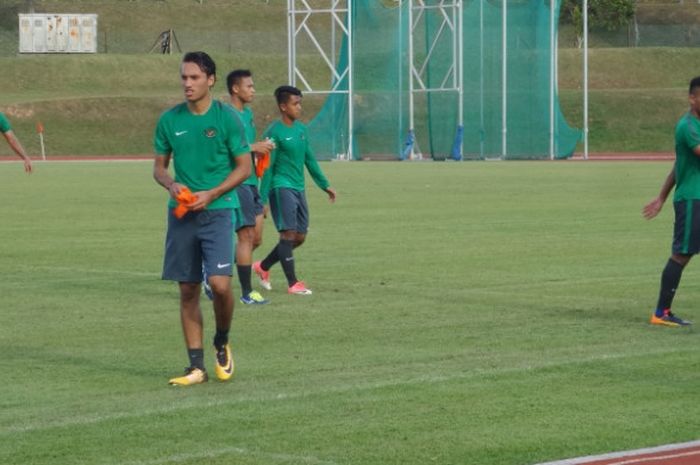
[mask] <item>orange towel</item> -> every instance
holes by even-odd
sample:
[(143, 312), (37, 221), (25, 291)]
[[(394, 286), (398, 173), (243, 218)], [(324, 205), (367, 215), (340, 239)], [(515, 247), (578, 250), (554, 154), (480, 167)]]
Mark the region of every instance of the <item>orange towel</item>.
[(270, 161), (270, 152), (265, 152), (263, 153), (258, 153), (256, 158), (257, 158), (255, 169), (256, 177), (261, 178), (268, 167), (269, 169)]
[(186, 214), (189, 209), (189, 205), (196, 201), (197, 197), (193, 195), (189, 189), (185, 187), (186, 188), (181, 189), (179, 193), (176, 198), (178, 202), (177, 206), (174, 210), (174, 214), (176, 218), (180, 219)]

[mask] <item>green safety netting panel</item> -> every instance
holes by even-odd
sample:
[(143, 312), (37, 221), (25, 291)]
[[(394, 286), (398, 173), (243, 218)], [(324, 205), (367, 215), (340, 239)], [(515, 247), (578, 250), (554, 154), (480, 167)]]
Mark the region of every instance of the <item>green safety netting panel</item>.
[[(417, 151), (435, 159), (459, 158), (460, 146), (465, 159), (501, 158), (512, 159), (548, 158), (550, 153), (550, 83), (551, 61), (550, 6), (548, 0), (511, 0), (507, 2), (506, 112), (503, 111), (503, 57), (502, 0), (465, 0), (463, 8), (463, 127), (459, 126), (458, 113), (459, 94), (451, 91), (414, 93), (414, 133), (409, 132), (409, 47), (408, 2), (404, 1), (402, 7), (387, 7), (379, 0), (353, 0), (353, 109), (354, 113), (352, 158), (399, 159), (406, 157), (412, 144)], [(450, 34), (435, 35), (443, 25), (444, 15), (437, 9), (427, 9), (414, 32), (414, 54), (418, 63), (432, 50), (423, 78), (428, 87), (436, 87), (451, 77), (453, 45)], [(321, 110), (308, 126), (318, 158), (331, 159), (348, 150), (348, 101), (346, 95), (335, 94), (328, 97)], [(581, 131), (570, 127), (562, 115), (555, 89), (554, 108), (554, 152), (557, 159), (571, 156), (581, 136)], [(342, 44), (338, 69), (344, 69), (347, 63), (347, 44)], [(506, 154), (503, 158), (503, 119), (506, 123)], [(348, 82), (340, 82), (340, 88), (347, 89)], [(428, 6), (441, 2), (425, 1)], [(555, 18), (560, 13), (556, 3)]]

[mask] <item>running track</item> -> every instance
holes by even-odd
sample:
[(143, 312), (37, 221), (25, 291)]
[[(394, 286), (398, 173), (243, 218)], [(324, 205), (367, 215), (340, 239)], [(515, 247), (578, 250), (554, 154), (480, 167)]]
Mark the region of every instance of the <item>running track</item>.
[(569, 459), (552, 462), (543, 463), (537, 465), (700, 465), (700, 440), (690, 442), (645, 449), (578, 458)]
[[(641, 152), (637, 153), (593, 153), (589, 154), (588, 161), (672, 161), (675, 157), (673, 153), (661, 152)], [(48, 156), (46, 161), (136, 161), (153, 160), (153, 155), (144, 155), (112, 156), (78, 156), (52, 155)], [(12, 156), (0, 156), (0, 163), (9, 162), (20, 162), (19, 158)], [(585, 161), (582, 153), (575, 153), (569, 160), (574, 161)], [(40, 157), (31, 156), (32, 161), (41, 161)], [(386, 160), (395, 160), (394, 156), (387, 156)], [(543, 159), (543, 161), (548, 161), (548, 159)], [(558, 160), (559, 162), (568, 160)], [(700, 461), (696, 464), (700, 465)]]

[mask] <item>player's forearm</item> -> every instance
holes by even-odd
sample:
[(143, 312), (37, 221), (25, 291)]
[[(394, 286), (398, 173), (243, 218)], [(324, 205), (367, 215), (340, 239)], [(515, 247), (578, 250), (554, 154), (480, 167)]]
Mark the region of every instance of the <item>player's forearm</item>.
[(5, 133), (5, 137), (8, 143), (17, 156), (24, 160), (28, 160), (29, 158), (20, 142), (14, 135), (11, 131), (7, 133)]
[(168, 171), (164, 160), (156, 159), (153, 171), (153, 177), (156, 182), (162, 186), (167, 190), (170, 190), (170, 188), (175, 181), (170, 175)]
[(661, 190), (659, 194), (659, 197), (664, 203), (675, 185), (675, 164), (666, 178), (662, 186)]

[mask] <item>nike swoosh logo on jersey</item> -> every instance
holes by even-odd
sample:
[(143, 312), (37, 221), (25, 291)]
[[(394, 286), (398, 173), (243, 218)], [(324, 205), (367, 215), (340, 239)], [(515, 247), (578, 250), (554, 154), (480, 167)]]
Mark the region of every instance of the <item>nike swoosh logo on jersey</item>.
[(183, 131), (177, 131), (175, 132), (175, 136), (180, 136), (188, 132), (187, 130)]
[(287, 141), (291, 140), (294, 138), (292, 137), (288, 137), (283, 140)]

